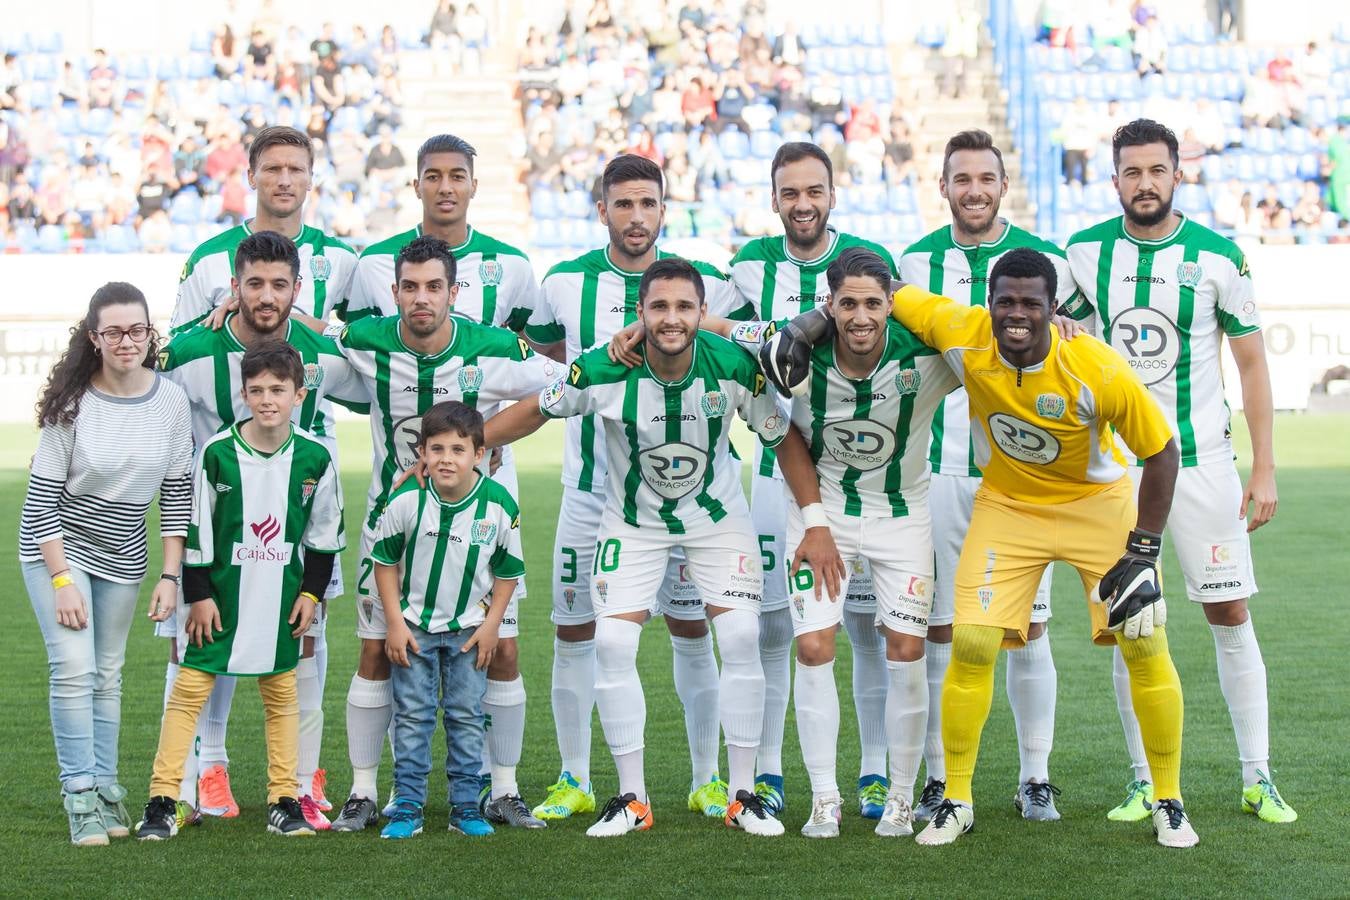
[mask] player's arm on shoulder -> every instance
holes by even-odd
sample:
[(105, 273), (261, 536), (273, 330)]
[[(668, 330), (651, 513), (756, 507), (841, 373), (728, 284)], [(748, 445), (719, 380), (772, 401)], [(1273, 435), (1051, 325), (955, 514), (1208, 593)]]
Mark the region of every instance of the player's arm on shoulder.
[(971, 307), (932, 293), (913, 284), (901, 284), (892, 294), (892, 316), (927, 345), (943, 351), (965, 343), (972, 331), (989, 316), (985, 307)]

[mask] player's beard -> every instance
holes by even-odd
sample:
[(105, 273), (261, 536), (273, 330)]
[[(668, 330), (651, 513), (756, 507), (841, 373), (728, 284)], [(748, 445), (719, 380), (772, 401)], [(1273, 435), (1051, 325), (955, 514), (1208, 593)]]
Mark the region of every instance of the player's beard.
[(253, 318), (252, 311), (247, 305), (240, 303), (239, 314), (245, 325), (249, 329), (257, 336), (269, 336), (281, 330), (289, 320), (292, 304), (288, 304), (284, 306), (276, 305), (278, 315), (275, 326), (265, 326)]
[(422, 338), (428, 337), (436, 333), (439, 328), (443, 325), (448, 317), (448, 309), (446, 314), (438, 317), (433, 314), (428, 324), (422, 324), (417, 322), (410, 317), (404, 319), (404, 324), (413, 335)]
[(1173, 195), (1169, 194), (1166, 198), (1158, 195), (1159, 204), (1157, 210), (1151, 213), (1139, 213), (1134, 205), (1140, 201), (1137, 197), (1124, 207), (1124, 214), (1131, 223), (1139, 227), (1148, 228), (1158, 225), (1169, 217), (1172, 212)]
[(668, 358), (673, 359), (686, 352), (694, 342), (696, 331), (686, 331), (683, 342), (675, 350), (668, 350), (663, 347), (661, 343), (655, 340), (651, 340), (647, 342), (649, 351), (656, 353)]
[(647, 239), (641, 246), (640, 251), (635, 253), (630, 250), (628, 245), (625, 241), (626, 232), (610, 226), (609, 233), (611, 246), (615, 252), (625, 258), (636, 262), (646, 255), (651, 250), (655, 243), (659, 229), (651, 230), (644, 229)]
[(954, 220), (964, 234), (983, 237), (990, 231), (997, 220), (1000, 207), (999, 198), (993, 198), (989, 208), (976, 216), (967, 213), (959, 203), (949, 203)]
[(799, 231), (799, 226), (793, 221), (791, 213), (782, 217), (786, 235), (789, 245), (794, 248), (812, 248), (823, 236), (828, 225), (829, 212), (828, 208), (823, 211), (815, 210), (817, 217), (808, 231), (804, 232)]

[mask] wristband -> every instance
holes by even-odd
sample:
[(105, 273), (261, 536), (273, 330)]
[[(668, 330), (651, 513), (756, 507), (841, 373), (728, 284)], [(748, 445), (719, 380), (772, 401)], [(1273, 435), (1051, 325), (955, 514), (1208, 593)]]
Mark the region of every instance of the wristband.
[(58, 589), (75, 584), (70, 575), (64, 572), (51, 578), (51, 582), (53, 589)]
[(820, 527), (829, 527), (829, 520), (822, 503), (816, 502), (801, 508), (805, 529)]
[(176, 585), (181, 584), (181, 579), (179, 575), (175, 575), (168, 573), (161, 573), (160, 580), (170, 581)]
[(304, 592), (300, 592), (299, 597), (307, 598), (313, 603), (317, 605), (320, 601), (315, 595), (306, 591), (302, 591)]
[(1162, 535), (1136, 528), (1131, 531), (1127, 539), (1126, 550), (1128, 554), (1147, 559), (1155, 559), (1159, 557), (1162, 544)]

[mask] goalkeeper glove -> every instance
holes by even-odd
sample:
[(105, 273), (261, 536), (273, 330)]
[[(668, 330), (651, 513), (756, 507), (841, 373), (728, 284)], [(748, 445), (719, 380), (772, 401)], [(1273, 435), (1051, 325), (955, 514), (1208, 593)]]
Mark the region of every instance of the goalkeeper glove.
[(823, 306), (797, 316), (762, 345), (759, 352), (759, 361), (766, 378), (782, 396), (800, 396), (808, 390), (812, 354), (815, 346), (833, 338), (834, 334), (834, 320)]
[(1129, 534), (1125, 554), (1106, 574), (1092, 592), (1092, 601), (1106, 603), (1108, 608), (1108, 630), (1113, 633), (1123, 633), (1126, 639), (1132, 640), (1151, 636), (1155, 628), (1163, 626), (1166, 620), (1166, 605), (1161, 593), (1158, 571), (1158, 560), (1162, 541), (1159, 535), (1136, 529)]

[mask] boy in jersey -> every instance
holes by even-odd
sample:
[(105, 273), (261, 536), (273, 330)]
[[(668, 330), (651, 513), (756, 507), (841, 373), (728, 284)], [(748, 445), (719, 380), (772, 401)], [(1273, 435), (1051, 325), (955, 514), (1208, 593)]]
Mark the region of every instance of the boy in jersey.
[(911, 804), (929, 706), (929, 692), (924, 659), (924, 637), (932, 601), (933, 557), (927, 501), (928, 471), (926, 456), (933, 413), (958, 382), (939, 354), (889, 318), (891, 271), (884, 259), (864, 247), (845, 248), (827, 270), (835, 338), (814, 350), (808, 391), (791, 402), (792, 427), (776, 454), (792, 496), (787, 506), (787, 546), (793, 630), (797, 647), (795, 698), (797, 728), (813, 794), (811, 813), (801, 832), (806, 837), (825, 838), (839, 835), (841, 800), (834, 774), (840, 710), (834, 676), (835, 641), (854, 563), (867, 561), (877, 602), (873, 614), (885, 637), (888, 681), (885, 727), (889, 745), (889, 790), (875, 833), (885, 837), (913, 833)]
[(423, 417), (416, 450), (429, 478), (424, 488), (412, 480), (391, 498), (376, 527), (371, 557), (387, 625), (386, 654), (391, 662), (394, 708), (395, 804), (381, 838), (404, 840), (422, 832), (437, 706), (441, 706), (446, 734), (451, 831), (473, 836), (492, 835), (493, 829), (478, 810), (479, 769), (484, 739), (483, 701), (489, 664), (498, 646), (499, 628), (517, 581), (524, 576), (517, 505), (506, 488), (477, 471), (484, 455), (482, 414), (461, 402), (448, 401), (434, 405)]
[[(1243, 782), (1242, 809), (1266, 822), (1287, 823), (1298, 818), (1274, 786), (1269, 760), (1269, 718), (1265, 666), (1249, 615), (1247, 598), (1256, 592), (1249, 534), (1274, 517), (1277, 503), (1273, 454), (1273, 405), (1263, 338), (1245, 255), (1233, 242), (1171, 209), (1173, 192), (1181, 179), (1176, 135), (1157, 122), (1141, 118), (1122, 127), (1113, 135), (1114, 176), (1123, 214), (1072, 236), (1066, 247), (1070, 265), (1088, 300), (1079, 315), (1097, 317), (1102, 335), (1131, 365), (1160, 404), (1178, 440), (1182, 458), (1170, 531), (1191, 600), (1201, 604), (1215, 641), (1219, 681), (1235, 732)], [(1116, 697), (1135, 774), (1124, 801), (1107, 815), (1113, 820), (1136, 821), (1146, 817), (1156, 786), (1142, 747), (1121, 657), (1115, 659)], [(1240, 375), (1244, 414), (1251, 434), (1252, 468), (1245, 489), (1234, 466), (1219, 350), (1225, 335)]]
[(752, 360), (724, 339), (698, 331), (706, 309), (702, 275), (688, 261), (673, 258), (654, 261), (640, 279), (637, 308), (646, 328), (644, 365), (634, 369), (610, 361), (603, 345), (574, 360), (568, 374), (543, 391), (538, 405), (519, 403), (487, 423), (488, 446), (517, 440), (552, 419), (595, 413), (603, 430), (607, 450), (609, 483), (592, 572), (596, 627), (596, 705), (619, 775), (619, 789), (587, 834), (602, 838), (650, 828), (653, 820), (642, 768), (646, 706), (635, 659), (643, 624), (666, 599), (658, 592), (673, 548), (681, 547), (718, 639), (721, 656), (719, 711), (729, 762), (727, 825), (758, 835), (781, 835), (784, 829), (754, 794), (754, 762), (763, 715), (763, 677), (757, 646), (762, 577), (758, 551), (727, 440), (732, 414), (737, 412), (764, 441), (776, 446), (788, 428)]
[(189, 641), (165, 711), (147, 804), (137, 834), (143, 840), (165, 840), (177, 834), (175, 796), (200, 714), (217, 675), (257, 676), (265, 712), (268, 761), (268, 831), (286, 836), (314, 835), (296, 797), (299, 724), (295, 670), (302, 637), (315, 614), (337, 554), (345, 548), (340, 483), (329, 450), (290, 422), (294, 408), (305, 401), (300, 353), (281, 341), (266, 341), (250, 349), (241, 361), (242, 393), (253, 417), (215, 436), (200, 452), (196, 466), (193, 510), (184, 565), (183, 593), (189, 605), (186, 629)]
[[(994, 670), (999, 648), (1024, 645), (1037, 586), (1047, 564), (1060, 559), (1076, 568), (1088, 595), (1093, 642), (1119, 645), (1128, 670), (1145, 749), (1158, 786), (1152, 817), (1157, 842), (1166, 847), (1193, 847), (1199, 840), (1183, 808), (1180, 789), (1182, 693), (1162, 626), (1166, 618), (1157, 569), (1161, 538), (1171, 501), (1179, 453), (1160, 409), (1123, 358), (1089, 335), (1064, 341), (1051, 326), (1057, 275), (1047, 256), (1025, 247), (1007, 253), (990, 271), (990, 307), (969, 307), (906, 284), (895, 292), (892, 314), (929, 345), (939, 350), (966, 387), (978, 465), (984, 474), (956, 574), (952, 657), (941, 695), (947, 785), (946, 797), (916, 841), (924, 846), (953, 843), (974, 826), (972, 783), (979, 740), (992, 700)], [(812, 322), (800, 320), (779, 333), (761, 355), (775, 384), (800, 387), (806, 371), (803, 347), (822, 335), (802, 335)], [(1124, 456), (1114, 441), (1113, 430), (1144, 461), (1137, 512)]]

